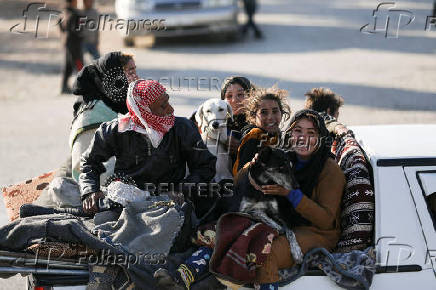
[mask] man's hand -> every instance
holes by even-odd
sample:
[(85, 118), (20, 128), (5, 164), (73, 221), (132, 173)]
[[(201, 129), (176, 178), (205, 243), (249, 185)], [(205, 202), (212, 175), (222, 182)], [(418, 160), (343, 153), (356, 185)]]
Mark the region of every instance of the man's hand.
[(169, 197), (177, 204), (181, 206), (184, 202), (184, 197), (183, 193), (176, 191), (169, 191), (168, 194)]
[(290, 190), (283, 187), (280, 185), (277, 184), (273, 185), (265, 185), (261, 186), (262, 190), (262, 192), (266, 195), (273, 195), (286, 196), (289, 194)]
[(105, 196), (103, 192), (99, 191), (97, 192), (91, 193), (82, 203), (83, 211), (87, 214), (94, 214), (98, 212), (98, 201), (99, 199), (104, 197)]

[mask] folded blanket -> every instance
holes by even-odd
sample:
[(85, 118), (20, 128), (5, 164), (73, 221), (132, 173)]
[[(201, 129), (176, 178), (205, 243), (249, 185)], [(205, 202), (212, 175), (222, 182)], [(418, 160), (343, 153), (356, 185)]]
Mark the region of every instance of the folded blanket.
[(376, 255), (375, 254), (374, 248), (370, 247), (362, 251), (355, 250), (347, 253), (330, 253), (324, 248), (315, 248), (309, 251), (304, 257), (302, 264), (297, 265), (291, 269), (281, 270), (279, 272), (281, 279), (280, 286), (284, 286), (294, 281), (305, 274), (309, 268), (319, 268), (332, 280), (339, 286), (348, 289), (358, 290), (370, 288), (374, 274), (376, 269), (375, 264)]
[(256, 268), (264, 263), (268, 254), (270, 253), (273, 239), (278, 236), (278, 232), (265, 224), (254, 220), (248, 215), (240, 213), (230, 213), (222, 216), (219, 220), (217, 225), (216, 244), (210, 263), (210, 271), (220, 278), (239, 284), (251, 283), (255, 280), (256, 272)]

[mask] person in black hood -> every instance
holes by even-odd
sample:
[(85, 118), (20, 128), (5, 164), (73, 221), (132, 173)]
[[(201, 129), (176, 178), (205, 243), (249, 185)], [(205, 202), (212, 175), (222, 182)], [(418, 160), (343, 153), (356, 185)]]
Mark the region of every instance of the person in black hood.
[[(132, 55), (121, 53), (123, 52), (112, 52), (103, 56), (91, 64), (84, 67), (79, 73), (73, 87), (73, 93), (78, 96), (73, 106), (73, 119), (69, 142), (72, 151), (72, 176), (77, 182), (80, 171), (80, 157), (89, 145), (96, 129), (104, 122), (117, 118), (117, 114), (126, 114), (128, 111), (126, 104), (126, 99), (129, 83), (137, 79), (136, 68)], [(107, 164), (107, 174), (112, 173), (113, 164), (113, 160)]]

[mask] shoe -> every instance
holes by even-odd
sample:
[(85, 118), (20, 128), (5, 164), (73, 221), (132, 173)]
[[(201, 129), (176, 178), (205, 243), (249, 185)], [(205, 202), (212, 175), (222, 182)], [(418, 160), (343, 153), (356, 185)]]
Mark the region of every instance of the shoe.
[(62, 87), (61, 94), (71, 94), (73, 93), (72, 89), (68, 87), (64, 87), (63, 89)]
[(185, 290), (185, 287), (184, 287), (180, 285), (174, 280), (166, 269), (160, 268), (155, 272), (153, 276), (156, 280), (156, 283), (158, 287), (158, 289), (165, 290), (169, 290), (173, 289), (178, 290)]

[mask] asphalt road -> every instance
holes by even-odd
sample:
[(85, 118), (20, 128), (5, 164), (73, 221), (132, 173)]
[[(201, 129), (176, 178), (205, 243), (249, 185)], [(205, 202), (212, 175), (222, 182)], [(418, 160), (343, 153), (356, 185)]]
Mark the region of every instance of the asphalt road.
[[(429, 32), (425, 30), (427, 17), (431, 14), (433, 0), (398, 1), (396, 9), (409, 10), (415, 18), (409, 25), (401, 21), (397, 39), (391, 29), (387, 39), (382, 31), (372, 34), (370, 30), (359, 31), (362, 26), (373, 23), (372, 13), (379, 1), (262, 0), (260, 11), (256, 18), (265, 36), (261, 41), (251, 37), (232, 43), (223, 42), (210, 37), (188, 38), (160, 42), (152, 49), (141, 47), (124, 49), (118, 31), (102, 31), (100, 48), (103, 53), (115, 50), (121, 50), (134, 53), (139, 75), (144, 78), (158, 79), (169, 88), (169, 93), (177, 115), (187, 116), (207, 98), (218, 97), (220, 84), (225, 77), (232, 75), (244, 75), (260, 86), (276, 86), (290, 91), (289, 100), (293, 111), (301, 109), (304, 101), (304, 93), (312, 87), (329, 87), (344, 97), (346, 103), (341, 112), (340, 118), (345, 124), (354, 125), (407, 123), (436, 123), (436, 26), (431, 26)], [(27, 2), (6, 0), (0, 4), (0, 186), (16, 183), (57, 168), (65, 159), (69, 151), (67, 141), (72, 114), (73, 96), (59, 95), (62, 52), (58, 30), (50, 31), (47, 39), (36, 39), (32, 33), (16, 34), (10, 32), (8, 28), (22, 21), (21, 13)], [(0, 281), (0, 289), (25, 286), (22, 279), (15, 277), (4, 281)], [(111, 1), (99, 1), (100, 11), (113, 12)], [(0, 203), (0, 224), (5, 224), (7, 220), (3, 203)], [(381, 13), (378, 17), (380, 24), (387, 14)], [(56, 7), (56, 1), (48, 1), (48, 6)], [(391, 14), (391, 23), (395, 23), (395, 15)]]

